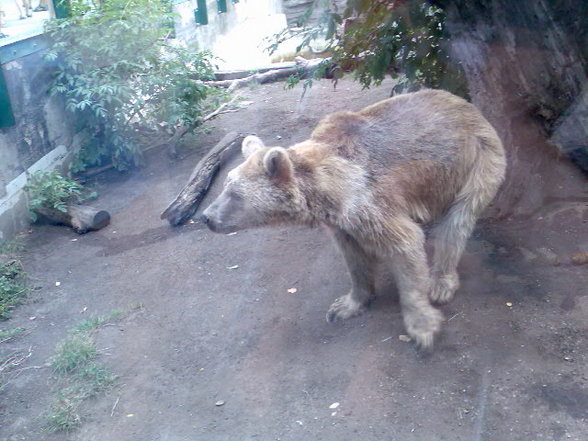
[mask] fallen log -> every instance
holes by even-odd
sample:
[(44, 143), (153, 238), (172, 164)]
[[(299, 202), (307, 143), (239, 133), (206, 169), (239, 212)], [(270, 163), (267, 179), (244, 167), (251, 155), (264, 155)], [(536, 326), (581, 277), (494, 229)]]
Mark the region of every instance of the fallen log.
[[(231, 80), (240, 79), (252, 75), (253, 70), (247, 69), (248, 70), (234, 70), (216, 71), (214, 74), (216, 80)], [(289, 61), (285, 62), (278, 62), (269, 64), (265, 66), (258, 67), (254, 69), (255, 73), (263, 73), (271, 70), (275, 70), (289, 68), (293, 67), (297, 64), (293, 61)]]
[(167, 219), (171, 226), (178, 226), (183, 224), (192, 217), (197, 210), (219, 169), (230, 157), (232, 152), (236, 152), (241, 143), (244, 135), (234, 132), (230, 132), (221, 139), (197, 165), (194, 170), (187, 183), (174, 200), (161, 215), (161, 219)]
[(97, 209), (93, 207), (81, 205), (72, 205), (67, 207), (67, 211), (63, 212), (57, 209), (51, 208), (44, 208), (36, 209), (35, 212), (40, 216), (40, 220), (55, 224), (71, 226), (78, 234), (83, 234), (89, 231), (95, 231), (105, 227), (110, 223), (110, 215), (108, 211)]
[(307, 60), (302, 57), (296, 57), (296, 65), (292, 67), (270, 70), (262, 73), (258, 73), (242, 78), (231, 80), (211, 81), (204, 83), (213, 86), (226, 88), (230, 93), (236, 89), (244, 87), (254, 83), (264, 84), (265, 83), (272, 82), (297, 74), (306, 76), (313, 72), (318, 68), (320, 64), (329, 60), (325, 58), (320, 58)]

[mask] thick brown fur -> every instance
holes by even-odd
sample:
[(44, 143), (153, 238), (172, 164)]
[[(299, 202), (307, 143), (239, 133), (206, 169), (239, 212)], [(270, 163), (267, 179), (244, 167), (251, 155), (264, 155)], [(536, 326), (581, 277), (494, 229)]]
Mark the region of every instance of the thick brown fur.
[[(495, 131), (472, 104), (447, 92), (435, 90), (423, 90), (381, 101), (358, 112), (340, 112), (327, 116), (316, 128), (309, 139), (288, 148), (266, 147), (258, 137), (250, 136), (243, 141), (243, 152), (247, 160), (229, 173), (223, 192), (204, 212), (203, 219), (213, 231), (228, 232), (251, 227), (289, 223), (313, 226), (324, 224), (332, 231), (348, 265), (352, 281), (351, 292), (337, 299), (326, 314), (329, 321), (344, 319), (360, 314), (374, 295), (374, 269), (378, 261), (388, 262), (397, 282), (407, 332), (420, 346), (431, 347), (435, 333), (439, 332), (443, 316), (430, 302), (444, 303), (450, 301), (459, 286), (457, 265), (478, 217), (495, 195), (504, 177), (506, 162), (502, 144)], [(434, 249), (431, 268), (426, 260), (424, 225), (430, 226)]]

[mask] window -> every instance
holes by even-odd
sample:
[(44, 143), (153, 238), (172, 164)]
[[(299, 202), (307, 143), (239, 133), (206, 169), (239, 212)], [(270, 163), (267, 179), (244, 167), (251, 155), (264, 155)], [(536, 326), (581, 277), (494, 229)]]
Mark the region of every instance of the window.
[(205, 25), (208, 24), (208, 18), (206, 0), (197, 0), (197, 8), (194, 10), (195, 22), (201, 25)]

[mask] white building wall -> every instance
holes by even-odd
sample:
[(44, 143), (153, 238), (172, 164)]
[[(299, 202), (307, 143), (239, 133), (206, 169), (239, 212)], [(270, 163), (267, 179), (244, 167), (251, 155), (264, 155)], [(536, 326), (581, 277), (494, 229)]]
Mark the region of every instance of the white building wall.
[(235, 4), (227, 0), (227, 13), (218, 14), (216, 0), (207, 0), (208, 20), (208, 25), (197, 25), (194, 16), (194, 11), (197, 7), (196, 0), (188, 0), (174, 5), (174, 10), (178, 15), (176, 22), (176, 36), (183, 42), (200, 50), (208, 49), (212, 51), (214, 55), (222, 59), (218, 64), (221, 69), (254, 69), (268, 64), (277, 57), (271, 57), (264, 49), (270, 44), (263, 40), (279, 32), (287, 26), (281, 0), (241, 0)]

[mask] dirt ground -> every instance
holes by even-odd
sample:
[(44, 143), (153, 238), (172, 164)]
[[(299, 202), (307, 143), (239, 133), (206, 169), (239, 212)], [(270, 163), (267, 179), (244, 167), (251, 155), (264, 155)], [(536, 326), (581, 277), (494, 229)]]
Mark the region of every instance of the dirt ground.
[[(230, 130), (255, 133), (270, 143), (286, 145), (306, 138), (321, 116), (338, 109), (357, 109), (388, 96), (390, 85), (365, 91), (350, 81), (342, 81), (335, 91), (328, 82), (316, 84), (301, 100), (300, 89), (287, 91), (279, 84), (243, 90), (248, 107), (213, 121), (211, 132), (198, 138), (191, 154), (173, 163), (161, 152), (152, 154), (146, 167), (129, 175), (104, 174), (99, 178), (97, 206), (112, 211), (112, 225), (81, 237), (64, 227), (35, 226), (25, 241), (24, 264), (38, 290), (0, 329), (24, 327), (27, 334), (0, 345), (1, 356), (23, 350), (32, 353), (19, 370), (5, 376), (0, 395), (0, 440), (168, 441), (221, 440), (536, 441), (588, 440), (588, 266), (572, 266), (570, 255), (588, 249), (588, 220), (585, 207), (523, 219), (480, 223), (461, 262), (462, 286), (453, 302), (441, 308), (447, 319), (434, 351), (426, 356), (399, 338), (404, 332), (394, 285), (385, 274), (380, 280), (380, 295), (366, 314), (342, 323), (328, 324), (324, 316), (331, 302), (351, 287), (342, 257), (323, 229), (285, 228), (251, 230), (228, 236), (212, 234), (198, 222), (173, 229), (158, 217), (182, 187), (200, 156)], [(90, 315), (107, 313), (115, 309), (134, 310), (122, 322), (101, 328), (96, 336), (103, 360), (119, 378), (115, 386), (85, 404), (81, 428), (70, 433), (45, 433), (43, 416), (57, 391), (48, 361), (68, 330)], [(219, 191), (219, 179), (210, 195)]]

